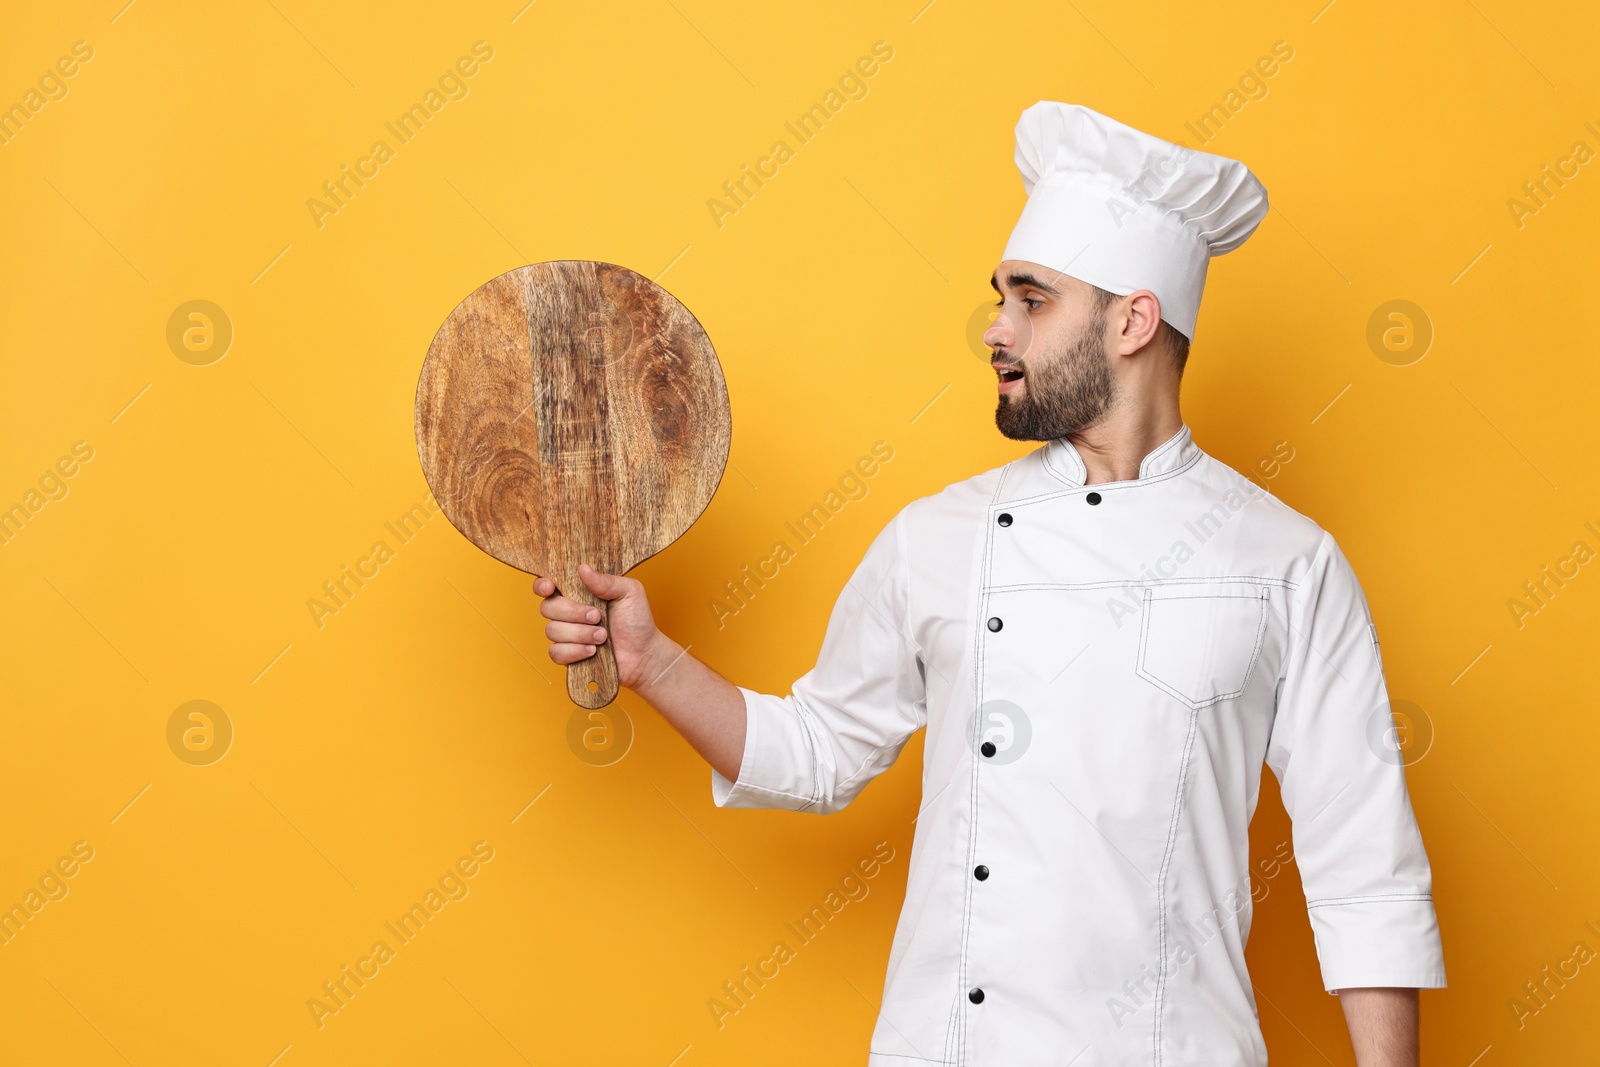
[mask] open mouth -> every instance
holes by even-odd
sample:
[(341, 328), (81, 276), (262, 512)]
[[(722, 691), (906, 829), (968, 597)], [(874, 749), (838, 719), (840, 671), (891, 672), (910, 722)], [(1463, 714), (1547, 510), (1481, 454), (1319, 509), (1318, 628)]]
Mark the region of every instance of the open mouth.
[(1024, 378), (1024, 373), (1020, 367), (1013, 365), (996, 363), (992, 365), (997, 374), (999, 387), (1002, 392), (1008, 391)]

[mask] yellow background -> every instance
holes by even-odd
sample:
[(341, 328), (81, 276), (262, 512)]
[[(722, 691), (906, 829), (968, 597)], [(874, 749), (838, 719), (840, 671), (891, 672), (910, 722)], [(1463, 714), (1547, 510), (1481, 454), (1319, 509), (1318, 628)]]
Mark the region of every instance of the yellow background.
[[(1521, 1023), (1507, 1003), (1600, 926), (1594, 797), (1597, 565), (1588, 564), (1520, 628), (1506, 603), (1600, 524), (1594, 454), (1597, 174), (1591, 162), (1519, 227), (1506, 202), (1600, 126), (1593, 5), (1262, 3), (1153, 6), (850, 2), (773, 7), (690, 0), (350, 6), (278, 0), (225, 4), (109, 3), (9, 5), (0, 34), (0, 105), (20, 100), (79, 39), (95, 54), (0, 152), (3, 234), (0, 507), (19, 502), (78, 440), (94, 454), (0, 551), (4, 721), (0, 904), (18, 900), (79, 840), (95, 855), (0, 953), (0, 1062), (100, 1064), (810, 1064), (863, 1062), (905, 880), (922, 741), (845, 812), (832, 817), (713, 809), (707, 766), (630, 692), (614, 703), (636, 735), (623, 759), (593, 767), (568, 746), (569, 704), (544, 644), (530, 579), (482, 555), (438, 516), (402, 547), (383, 526), (427, 498), (413, 439), (413, 394), (426, 346), (451, 307), (488, 278), (530, 261), (601, 258), (658, 278), (697, 315), (717, 347), (732, 398), (732, 463), (708, 512), (680, 542), (639, 568), (663, 628), (736, 682), (779, 694), (813, 662), (832, 603), (872, 536), (904, 503), (1026, 452), (993, 429), (994, 379), (965, 337), (1024, 194), (1011, 157), (1017, 114), (1042, 97), (1085, 103), (1154, 134), (1199, 147), (1187, 128), (1281, 39), (1295, 54), (1205, 147), (1249, 163), (1274, 207), (1250, 243), (1214, 263), (1186, 381), (1185, 415), (1203, 449), (1244, 471), (1287, 441), (1295, 457), (1264, 485), (1335, 533), (1362, 578), (1381, 633), (1392, 696), (1422, 708), (1435, 739), (1409, 776), (1433, 868), (1450, 988), (1422, 996), (1428, 1063), (1580, 1063), (1592, 1058), (1600, 966), (1591, 962)], [(1289, 866), (1258, 907), (1249, 956), (1275, 1064), (1352, 1063), (1337, 1002), (1322, 991), (1296, 871)], [(880, 439), (896, 450), (870, 488), (721, 629), (709, 602)], [(881, 840), (897, 850), (871, 887), (720, 1030), (706, 1005)], [(495, 849), (469, 888), (319, 1029), (306, 1005), (479, 840)], [(494, 57), (320, 229), (306, 205), (480, 39)], [(1368, 316), (1394, 298), (1419, 304), (1436, 334), (1420, 362), (1394, 367), (1367, 346)], [(236, 734), (220, 762), (189, 766), (167, 746), (167, 720), (190, 699), (222, 707)], [(224, 308), (235, 337), (222, 359), (196, 367), (167, 346), (168, 317), (195, 298)], [(895, 52), (814, 141), (798, 148), (784, 130), (880, 39)], [(783, 137), (797, 150), (774, 179), (719, 228), (706, 202)], [(306, 602), (382, 539), (395, 556), (319, 630)], [(1289, 836), (1270, 774), (1253, 834), (1259, 857)]]

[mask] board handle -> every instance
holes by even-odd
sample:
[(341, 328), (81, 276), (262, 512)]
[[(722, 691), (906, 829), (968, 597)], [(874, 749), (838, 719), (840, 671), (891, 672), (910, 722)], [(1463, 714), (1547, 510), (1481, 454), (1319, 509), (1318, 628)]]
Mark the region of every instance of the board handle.
[(590, 591), (580, 578), (574, 575), (567, 584), (569, 589), (557, 590), (574, 601), (597, 608), (601, 618), (596, 625), (606, 628), (606, 640), (597, 645), (594, 656), (568, 664), (566, 674), (569, 699), (580, 707), (595, 709), (608, 705), (618, 694), (619, 680), (609, 623), (609, 602)]

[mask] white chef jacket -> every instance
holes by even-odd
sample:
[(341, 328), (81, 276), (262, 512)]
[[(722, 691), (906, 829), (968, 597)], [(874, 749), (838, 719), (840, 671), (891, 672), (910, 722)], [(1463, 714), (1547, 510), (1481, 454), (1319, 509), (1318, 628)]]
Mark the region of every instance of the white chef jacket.
[(992, 1067), (1262, 1066), (1267, 1058), (1244, 956), (1251, 916), (1248, 835), (1264, 761), (1280, 780), (1325, 987), (1443, 987), (1445, 978), (1428, 861), (1389, 734), (1388, 702), (1375, 629), (1359, 581), (1332, 536), (1196, 446), (1187, 425), (1143, 459), (1136, 479), (1089, 486), (1079, 453), (1066, 438), (904, 507), (874, 540), (834, 607), (817, 662), (783, 698), (743, 688), (748, 730), (737, 782), (712, 771), (715, 805), (834, 813), (894, 762), (912, 732), (926, 726), (922, 803), (868, 1067), (928, 1064)]

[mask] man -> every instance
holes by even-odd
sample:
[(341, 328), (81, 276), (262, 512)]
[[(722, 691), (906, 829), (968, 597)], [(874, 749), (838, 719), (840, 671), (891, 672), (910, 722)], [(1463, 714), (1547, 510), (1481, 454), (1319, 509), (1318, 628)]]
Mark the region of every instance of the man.
[(895, 760), (911, 733), (926, 726), (922, 805), (869, 1063), (1006, 1066), (1265, 1065), (1266, 1052), (1243, 954), (1252, 916), (1248, 832), (1264, 761), (1280, 779), (1326, 989), (1340, 995), (1360, 1067), (1417, 1064), (1417, 989), (1445, 985), (1427, 861), (1396, 754), (1379, 743), (1392, 728), (1375, 627), (1352, 568), (1330, 535), (1197, 448), (1179, 413), (1179, 385), (1210, 256), (1241, 246), (1267, 212), (1266, 191), (1242, 163), (1170, 144), (1079, 106), (1040, 101), (1018, 121), (1016, 160), (1030, 196), (993, 277), (1001, 312), (985, 335), (998, 376), (997, 426), (1009, 437), (1047, 442), (1029, 455), (908, 504), (876, 538), (834, 608), (817, 663), (783, 699), (730, 684), (656, 629), (640, 582), (583, 568), (586, 585), (610, 602), (610, 633), (594, 625), (599, 616), (537, 580), (553, 661), (570, 664), (611, 640), (622, 681), (656, 707), (711, 764), (716, 805), (837, 812)]

